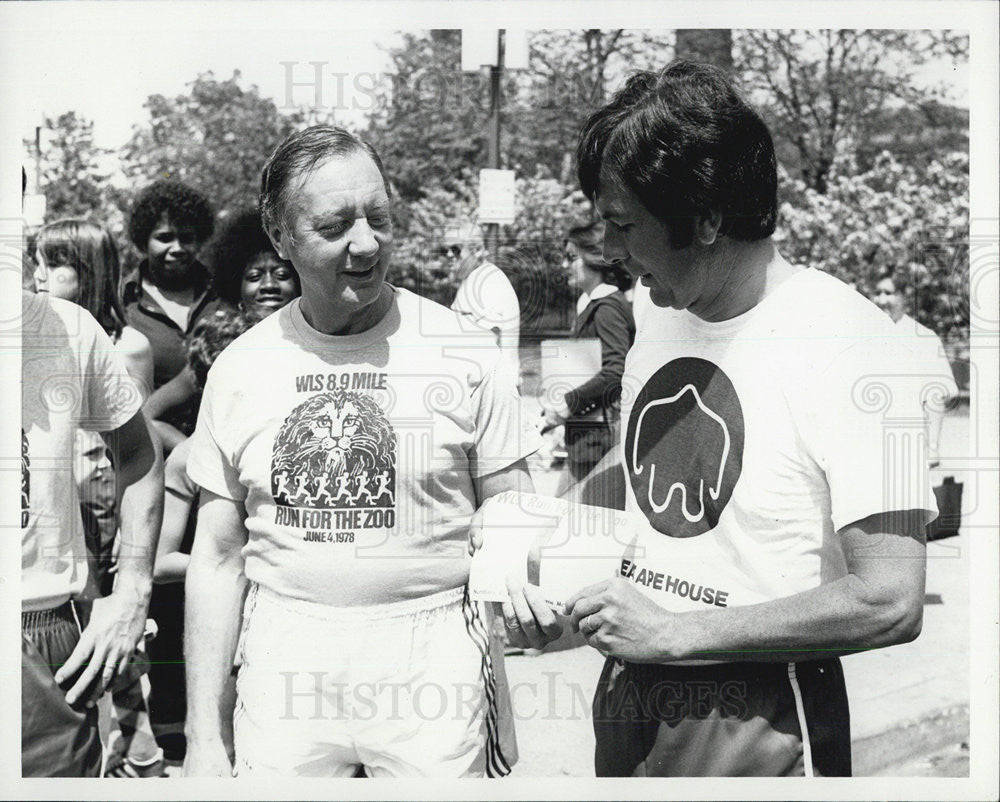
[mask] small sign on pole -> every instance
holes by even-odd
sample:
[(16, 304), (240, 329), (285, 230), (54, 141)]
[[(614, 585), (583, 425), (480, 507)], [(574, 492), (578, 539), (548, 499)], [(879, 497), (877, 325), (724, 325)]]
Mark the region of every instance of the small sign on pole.
[(482, 224), (490, 223), (511, 224), (515, 221), (515, 174), (514, 170), (490, 169), (485, 168), (480, 170), (479, 177), (479, 199), (478, 222)]
[(462, 71), (478, 72), (482, 66), (496, 66), (498, 59), (498, 29), (462, 29), (461, 36), (461, 67)]

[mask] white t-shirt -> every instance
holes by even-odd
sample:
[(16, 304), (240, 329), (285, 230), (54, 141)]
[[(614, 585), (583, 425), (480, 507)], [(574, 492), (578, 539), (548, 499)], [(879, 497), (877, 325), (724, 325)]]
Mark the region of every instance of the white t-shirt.
[(22, 610), (39, 610), (57, 607), (83, 590), (87, 577), (87, 557), (73, 467), (75, 434), (77, 427), (92, 431), (110, 431), (126, 423), (141, 408), (141, 396), (116, 348), (96, 321), (80, 306), (60, 299), (22, 293), (22, 439), (21, 462)]
[(677, 611), (753, 604), (805, 591), (846, 575), (846, 561), (837, 531), (874, 513), (922, 508), (932, 520), (936, 510), (925, 462), (926, 441), (917, 394), (911, 391), (915, 359), (887, 316), (839, 280), (809, 268), (793, 275), (750, 311), (730, 320), (710, 324), (687, 312), (659, 308), (649, 314), (627, 359), (623, 384), (623, 463), (626, 475), (627, 507), (634, 529), (619, 570), (659, 605)]
[(921, 393), (922, 402), (941, 410), (946, 402), (958, 394), (958, 389), (942, 342), (936, 333), (909, 316), (904, 314), (895, 324), (897, 333), (907, 338), (910, 346), (914, 352), (925, 378)]
[(538, 436), (521, 414), (514, 379), (489, 333), (464, 334), (453, 311), (397, 288), (389, 314), (373, 328), (357, 335), (331, 336), (317, 332), (306, 323), (297, 300), (244, 333), (219, 356), (209, 374), (188, 461), (188, 473), (195, 483), (219, 495), (245, 503), (249, 540), (243, 551), (247, 578), (281, 595), (337, 606), (378, 604), (424, 596), (464, 584), (468, 575), (468, 525), (476, 504), (472, 479), (504, 469), (538, 448)]
[(509, 279), (497, 266), (489, 262), (485, 262), (476, 268), (461, 282), (451, 308), (464, 316), (461, 322), (463, 331), (471, 332), (476, 327), (491, 331), (495, 329), (499, 331), (499, 345), (517, 377), (519, 376), (519, 359), (518, 355), (520, 324), (520, 308), (517, 296)]

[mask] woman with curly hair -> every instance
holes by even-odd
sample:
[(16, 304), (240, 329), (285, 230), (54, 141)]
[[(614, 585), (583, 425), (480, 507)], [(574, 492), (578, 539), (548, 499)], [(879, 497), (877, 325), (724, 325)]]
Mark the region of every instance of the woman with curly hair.
[[(545, 409), (547, 423), (554, 426), (564, 423), (567, 455), (567, 471), (560, 481), (560, 493), (568, 489), (570, 483), (583, 480), (613, 446), (617, 438), (621, 384), (626, 354), (635, 339), (635, 326), (631, 305), (623, 293), (631, 287), (631, 278), (622, 266), (605, 262), (603, 258), (604, 223), (599, 221), (571, 228), (567, 235), (563, 264), (569, 268), (571, 281), (580, 292), (573, 335), (574, 339), (594, 338), (600, 343), (601, 367), (597, 374), (565, 394), (561, 407)], [(616, 505), (623, 504), (625, 498), (615, 489)]]
[(214, 269), (213, 286), (218, 297), (233, 306), (253, 315), (264, 317), (287, 304), (301, 293), (298, 276), (291, 263), (278, 257), (262, 226), (259, 211), (254, 207), (242, 211), (228, 218), (209, 247), (208, 261)]
[[(213, 289), (217, 299), (259, 321), (300, 295), (299, 279), (291, 263), (279, 258), (261, 225), (259, 212), (254, 208), (237, 213), (228, 218), (207, 249), (209, 262), (213, 267)], [(191, 404), (200, 394), (200, 388), (204, 383), (192, 375), (190, 358), (188, 366), (153, 394), (145, 410), (154, 418), (162, 418), (176, 408)]]
[[(127, 322), (146, 336), (152, 347), (154, 367), (153, 388), (158, 388), (167, 383), (183, 369), (185, 362), (185, 340), (199, 319), (218, 304), (210, 285), (208, 271), (197, 259), (198, 252), (212, 233), (214, 225), (213, 213), (206, 198), (190, 186), (175, 180), (159, 180), (148, 186), (137, 197), (129, 221), (129, 237), (143, 257), (136, 271), (126, 279), (123, 288), (124, 309)], [(169, 410), (162, 417), (154, 415), (156, 427), (168, 451), (193, 430), (197, 408), (183, 405)]]

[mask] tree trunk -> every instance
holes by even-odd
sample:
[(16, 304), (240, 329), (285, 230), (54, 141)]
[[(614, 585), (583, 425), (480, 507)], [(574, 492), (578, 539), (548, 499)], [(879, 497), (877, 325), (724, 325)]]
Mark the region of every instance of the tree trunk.
[(733, 72), (732, 41), (731, 29), (676, 29), (675, 57), (712, 64), (728, 72)]

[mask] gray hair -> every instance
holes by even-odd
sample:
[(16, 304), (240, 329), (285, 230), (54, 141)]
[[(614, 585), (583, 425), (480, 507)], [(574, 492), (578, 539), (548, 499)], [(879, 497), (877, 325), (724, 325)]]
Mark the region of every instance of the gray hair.
[(387, 196), (392, 197), (391, 188), (381, 159), (373, 146), (361, 138), (341, 127), (328, 125), (315, 125), (289, 136), (277, 146), (263, 167), (261, 177), (261, 188), (258, 204), (262, 222), (266, 230), (273, 225), (277, 225), (287, 232), (286, 218), (289, 184), (296, 177), (311, 171), (328, 159), (345, 156), (355, 153), (364, 153), (371, 157), (382, 177)]

